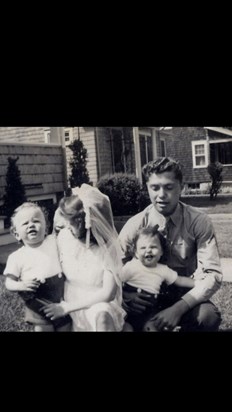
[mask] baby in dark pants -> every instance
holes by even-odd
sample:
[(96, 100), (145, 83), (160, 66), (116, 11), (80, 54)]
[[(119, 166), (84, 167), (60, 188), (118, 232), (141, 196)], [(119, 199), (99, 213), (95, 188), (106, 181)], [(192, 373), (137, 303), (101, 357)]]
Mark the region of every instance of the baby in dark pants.
[(17, 240), (22, 242), (23, 246), (9, 256), (4, 273), (6, 277), (6, 289), (18, 292), (25, 302), (26, 308), (25, 321), (34, 324), (34, 331), (65, 331), (70, 329), (71, 321), (69, 315), (53, 322), (44, 315), (42, 308), (45, 303), (58, 303), (63, 299), (64, 287), (64, 282), (65, 278), (61, 270), (55, 236), (51, 235), (46, 236), (46, 220), (42, 209), (37, 205), (31, 202), (26, 202), (16, 209), (11, 219), (12, 225), (11, 230)]
[(134, 255), (133, 259), (125, 264), (122, 270), (121, 279), (124, 284), (124, 290), (126, 290), (139, 292), (150, 296), (147, 309), (144, 314), (131, 314), (128, 312), (127, 322), (132, 325), (135, 331), (157, 331), (152, 322), (152, 320), (155, 314), (164, 309), (165, 300), (161, 291), (161, 287), (164, 282), (168, 285), (175, 285), (181, 287), (191, 288), (195, 286), (195, 281), (190, 278), (178, 276), (178, 274), (166, 265), (158, 263), (163, 253), (163, 241), (162, 237), (158, 231), (158, 224), (154, 227), (146, 227), (141, 229), (137, 234), (134, 241)]

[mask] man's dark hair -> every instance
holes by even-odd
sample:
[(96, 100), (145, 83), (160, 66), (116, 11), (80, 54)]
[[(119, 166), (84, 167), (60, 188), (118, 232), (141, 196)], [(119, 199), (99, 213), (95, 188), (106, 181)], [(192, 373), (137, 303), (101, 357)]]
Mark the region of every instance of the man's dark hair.
[(143, 166), (142, 171), (143, 174), (146, 182), (148, 181), (150, 176), (154, 173), (158, 174), (166, 172), (174, 172), (175, 178), (182, 184), (183, 176), (180, 163), (169, 157), (159, 157), (155, 159), (155, 160), (150, 162)]

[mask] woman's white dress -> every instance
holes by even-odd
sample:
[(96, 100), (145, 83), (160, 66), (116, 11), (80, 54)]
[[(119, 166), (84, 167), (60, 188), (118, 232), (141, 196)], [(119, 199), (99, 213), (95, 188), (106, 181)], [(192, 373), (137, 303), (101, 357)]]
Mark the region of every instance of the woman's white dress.
[[(96, 291), (102, 286), (104, 270), (107, 270), (107, 265), (104, 254), (98, 245), (93, 244), (87, 249), (84, 244), (73, 236), (69, 229), (65, 228), (58, 234), (58, 244), (62, 268), (66, 277), (65, 288), (65, 293), (64, 297), (66, 302), (78, 302), (79, 299), (83, 300), (87, 293)], [(118, 286), (118, 290), (113, 301), (109, 302), (103, 302), (92, 305), (94, 306), (69, 313), (73, 321), (73, 331), (96, 331), (96, 320), (99, 313), (103, 311), (109, 313), (113, 319), (116, 331), (121, 331), (124, 323), (125, 312), (121, 306), (121, 290)]]

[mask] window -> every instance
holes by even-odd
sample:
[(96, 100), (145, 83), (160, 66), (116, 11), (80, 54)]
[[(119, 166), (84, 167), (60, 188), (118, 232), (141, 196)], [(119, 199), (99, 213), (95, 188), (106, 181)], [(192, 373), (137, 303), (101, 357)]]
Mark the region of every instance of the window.
[(207, 146), (207, 142), (204, 140), (199, 140), (197, 141), (192, 141), (192, 147), (193, 167), (196, 168), (200, 168), (207, 167), (208, 163)]
[(143, 133), (139, 133), (140, 152), (141, 160), (141, 166), (145, 165), (145, 164), (153, 160), (152, 143), (152, 139), (151, 132), (141, 132)]
[(161, 156), (164, 157), (166, 156), (166, 146), (165, 139), (161, 138), (160, 142), (161, 148)]
[(64, 132), (65, 144), (67, 146), (71, 143), (73, 142), (73, 128), (64, 128)]
[(210, 142), (210, 160), (211, 162), (215, 162), (217, 161), (223, 164), (224, 165), (232, 165), (232, 141), (230, 140), (224, 140), (226, 141), (217, 142), (219, 141), (214, 142)]
[(49, 144), (50, 142), (51, 133), (50, 129), (45, 129), (47, 130), (44, 130), (45, 143)]
[(200, 183), (188, 183), (187, 186), (189, 189), (200, 189)]
[(112, 163), (113, 173), (125, 172), (125, 167), (123, 153), (124, 145), (123, 134), (121, 130), (111, 128), (111, 136), (112, 156)]

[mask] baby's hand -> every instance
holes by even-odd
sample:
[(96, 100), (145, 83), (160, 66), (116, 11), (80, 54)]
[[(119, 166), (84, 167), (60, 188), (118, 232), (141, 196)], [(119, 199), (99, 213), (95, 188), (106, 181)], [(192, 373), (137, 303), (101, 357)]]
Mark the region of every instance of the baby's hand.
[(38, 288), (40, 284), (40, 282), (38, 280), (34, 279), (32, 280), (24, 280), (19, 283), (20, 291), (35, 292)]

